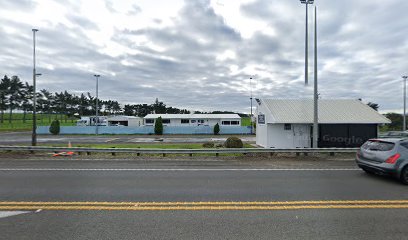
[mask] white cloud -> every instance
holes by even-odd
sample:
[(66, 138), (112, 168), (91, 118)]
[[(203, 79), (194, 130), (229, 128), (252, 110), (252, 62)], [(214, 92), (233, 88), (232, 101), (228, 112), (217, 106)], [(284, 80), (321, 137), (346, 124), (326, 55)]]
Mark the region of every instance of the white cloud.
[[(303, 86), (304, 56), (304, 6), (297, 1), (245, 0), (178, 0), (174, 1), (152, 0), (127, 1), (123, 0), (90, 1), (70, 0), (42, 0), (32, 1), (0, 1), (0, 33), (1, 74), (18, 75), (24, 80), (31, 82), (32, 27), (38, 28), (37, 41), (38, 68), (43, 73), (39, 86), (55, 91), (63, 89), (75, 91), (93, 92), (92, 73), (101, 73), (105, 83), (100, 86), (104, 96), (128, 103), (153, 102), (156, 97), (173, 106), (194, 109), (248, 111), (247, 101), (249, 76), (253, 76), (257, 83), (253, 88), (254, 94), (266, 97), (311, 97), (312, 88)], [(400, 0), (381, 1), (346, 0), (342, 1), (316, 1), (319, 7), (319, 75), (321, 96), (325, 98), (360, 98), (380, 104), (381, 111), (402, 109), (401, 82), (400, 75), (405, 74), (407, 63), (408, 41), (406, 29), (408, 1)], [(313, 48), (310, 52), (310, 79), (313, 79)], [(314, 16), (310, 10), (310, 22)], [(310, 37), (312, 43), (312, 23)]]

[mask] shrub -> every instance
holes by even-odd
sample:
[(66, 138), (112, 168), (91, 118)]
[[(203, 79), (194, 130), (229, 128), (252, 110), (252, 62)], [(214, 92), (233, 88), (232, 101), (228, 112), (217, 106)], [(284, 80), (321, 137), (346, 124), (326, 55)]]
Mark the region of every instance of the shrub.
[(230, 137), (225, 141), (224, 146), (227, 148), (243, 148), (243, 143), (240, 138), (234, 137)]
[(60, 132), (60, 124), (58, 120), (54, 120), (51, 124), (49, 129), (50, 133), (52, 133), (54, 135), (58, 135)]
[(213, 128), (214, 135), (218, 135), (220, 131), (220, 128), (218, 122), (215, 126), (214, 124), (214, 130)]
[(204, 142), (202, 146), (205, 148), (214, 148), (215, 144), (212, 142), (205, 142), (205, 144)]
[(160, 117), (158, 117), (155, 122), (154, 131), (156, 135), (162, 135), (163, 133), (163, 127), (162, 118)]
[(217, 148), (221, 148), (225, 146), (221, 143), (219, 143), (214, 146)]

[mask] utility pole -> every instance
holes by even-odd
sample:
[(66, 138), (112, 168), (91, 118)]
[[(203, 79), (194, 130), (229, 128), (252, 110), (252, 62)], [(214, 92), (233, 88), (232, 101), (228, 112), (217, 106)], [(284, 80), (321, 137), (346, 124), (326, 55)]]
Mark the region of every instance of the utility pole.
[(402, 76), (402, 77), (404, 80), (404, 84), (403, 99), (404, 97), (403, 102), (403, 109), (404, 107), (403, 112), (403, 131), (406, 131), (406, 85), (408, 76)]
[(315, 5), (315, 19), (314, 40), (314, 113), (313, 134), (313, 148), (318, 148), (318, 81), (317, 60), (317, 8)]
[(37, 35), (35, 35), (38, 30), (39, 29), (32, 29), (33, 35), (33, 117), (32, 136), (32, 146), (36, 146), (37, 144), (37, 135), (36, 130), (37, 126), (36, 121), (36, 75), (37, 77), (36, 68), (36, 56), (35, 43), (36, 45), (35, 36)]

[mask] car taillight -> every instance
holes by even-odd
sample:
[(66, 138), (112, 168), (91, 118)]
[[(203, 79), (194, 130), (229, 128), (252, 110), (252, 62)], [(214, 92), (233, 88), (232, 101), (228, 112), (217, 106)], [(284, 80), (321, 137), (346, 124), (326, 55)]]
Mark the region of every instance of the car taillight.
[(391, 164), (393, 164), (399, 159), (400, 155), (398, 152), (397, 154), (395, 154), (388, 158), (385, 162)]

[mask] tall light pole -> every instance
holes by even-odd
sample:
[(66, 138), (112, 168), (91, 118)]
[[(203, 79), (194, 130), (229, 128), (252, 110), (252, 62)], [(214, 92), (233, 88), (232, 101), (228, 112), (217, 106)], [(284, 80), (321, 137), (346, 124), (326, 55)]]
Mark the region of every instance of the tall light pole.
[(318, 148), (318, 81), (317, 60), (317, 8), (315, 5), (315, 9), (314, 30), (314, 112), (313, 133), (313, 148)]
[(95, 121), (96, 127), (96, 131), (95, 132), (97, 136), (98, 133), (98, 125), (99, 121), (98, 116), (98, 84), (100, 75), (98, 74), (94, 74), (94, 76), (96, 79), (96, 116)]
[(314, 3), (314, 0), (300, 0), (300, 2), (306, 6), (306, 12), (305, 29), (305, 85), (308, 85), (308, 5)]
[(39, 29), (32, 29), (33, 35), (33, 115), (32, 138), (32, 146), (36, 146), (37, 144), (37, 137), (36, 130), (37, 126), (36, 121), (36, 77), (40, 75), (36, 73), (36, 54), (35, 45), (36, 47), (35, 35), (38, 30)]
[(406, 84), (408, 76), (402, 76), (402, 77), (404, 80), (404, 84), (403, 99), (404, 97), (403, 101), (404, 105), (403, 103), (404, 110), (403, 108), (403, 131), (406, 131)]
[(253, 134), (253, 125), (252, 118), (253, 120), (252, 104), (252, 98), (253, 100), (252, 91), (252, 77), (250, 77), (250, 109), (251, 107), (250, 112), (251, 112), (250, 115), (250, 122), (251, 126), (250, 133)]

